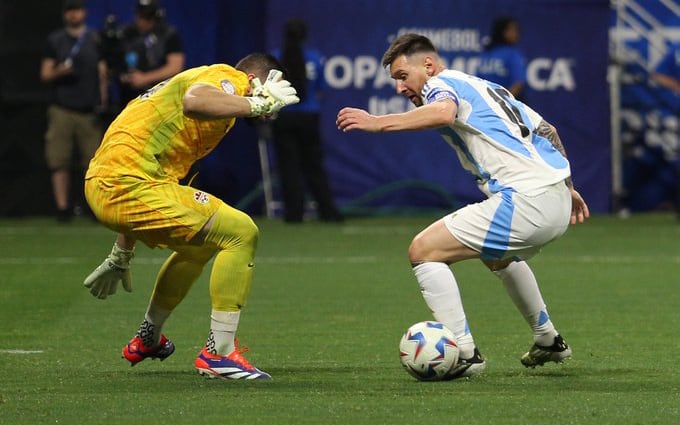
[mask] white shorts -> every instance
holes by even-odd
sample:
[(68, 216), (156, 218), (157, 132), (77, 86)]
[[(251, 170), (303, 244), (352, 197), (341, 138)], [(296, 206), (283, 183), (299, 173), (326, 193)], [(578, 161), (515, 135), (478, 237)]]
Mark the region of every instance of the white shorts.
[(569, 224), (571, 212), (571, 194), (563, 181), (550, 187), (544, 192), (535, 196), (524, 195), (508, 190), (496, 193), (486, 200), (466, 206), (443, 218), (444, 223), (453, 236), (466, 246), (480, 253), (482, 260), (500, 260), (510, 258), (518, 260), (526, 260), (538, 253), (543, 246), (564, 234)]

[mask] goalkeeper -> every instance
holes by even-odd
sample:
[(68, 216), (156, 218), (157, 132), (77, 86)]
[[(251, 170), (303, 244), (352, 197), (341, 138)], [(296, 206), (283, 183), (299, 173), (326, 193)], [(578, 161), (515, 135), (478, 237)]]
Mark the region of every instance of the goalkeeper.
[(126, 291), (131, 292), (130, 265), (137, 239), (151, 247), (169, 248), (172, 252), (160, 269), (144, 318), (135, 335), (123, 349), (122, 354), (133, 366), (147, 358), (164, 360), (174, 352), (174, 344), (161, 332), (165, 321), (186, 295), (209, 261), (215, 257), (210, 276), (211, 324), (207, 342), (196, 359), (195, 366), (201, 374), (233, 379), (270, 379), (269, 375), (253, 366), (244, 357), (235, 337), (241, 312), (250, 291), (258, 229), (251, 218), (210, 194), (178, 183), (187, 175), (192, 164), (213, 150), (239, 117), (268, 120), (283, 107), (299, 101), (295, 91), (283, 77), (277, 60), (270, 55), (255, 53), (245, 57), (235, 67), (219, 64), (189, 69), (159, 84), (130, 102), (110, 126), (86, 173), (85, 189), (87, 201), (98, 220), (118, 233), (110, 255), (85, 280), (84, 284), (94, 296), (104, 299), (115, 293), (120, 283)]

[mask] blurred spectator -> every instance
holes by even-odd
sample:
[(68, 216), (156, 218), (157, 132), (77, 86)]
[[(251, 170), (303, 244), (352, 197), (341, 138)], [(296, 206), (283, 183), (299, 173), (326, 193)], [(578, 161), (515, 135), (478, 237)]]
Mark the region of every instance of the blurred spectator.
[(174, 27), (167, 25), (164, 21), (164, 12), (158, 0), (136, 0), (134, 23), (123, 29), (120, 49), (123, 56), (123, 66), (120, 77), (120, 97), (123, 106), (132, 99), (158, 83), (173, 76), (183, 70), (185, 63), (185, 56), (183, 52), (181, 37)]
[(100, 142), (102, 131), (95, 109), (107, 102), (107, 89), (106, 66), (100, 54), (98, 32), (88, 29), (85, 24), (86, 8), (84, 0), (65, 0), (63, 11), (64, 27), (53, 32), (48, 36), (46, 50), (41, 62), (40, 77), (42, 81), (50, 84), (53, 92), (48, 112), (48, 126), (45, 138), (46, 144), (46, 161), (50, 170), (54, 197), (57, 210), (57, 220), (64, 222), (69, 221), (73, 214), (73, 205), (70, 193), (74, 143), (78, 145), (82, 170), (86, 169)]
[(671, 143), (675, 148), (674, 152), (670, 156), (670, 160), (674, 167), (675, 175), (675, 183), (673, 204), (678, 218), (680, 218), (680, 139), (677, 129), (677, 120), (680, 115), (680, 79), (680, 45), (674, 44), (651, 73), (651, 79), (664, 88), (668, 89), (674, 96), (674, 101), (669, 102), (670, 106), (673, 110), (669, 111), (675, 119), (675, 128), (673, 134), (675, 140)]
[(303, 222), (306, 186), (317, 204), (318, 216), (321, 221), (342, 221), (343, 217), (334, 204), (323, 162), (323, 146), (320, 127), (321, 95), (326, 86), (323, 74), (323, 58), (320, 52), (304, 45), (307, 37), (307, 23), (299, 19), (292, 19), (285, 24), (282, 48), (273, 52), (283, 65), (287, 78), (295, 88), (301, 100), (299, 104), (290, 106), (280, 112), (277, 119), (272, 124), (278, 171), (284, 205), (284, 221), (292, 223)]
[(680, 45), (673, 45), (672, 47), (663, 58), (652, 72), (651, 77), (657, 84), (670, 90), (676, 95), (680, 96)]
[(518, 22), (513, 17), (503, 16), (495, 19), (492, 24), (490, 40), (481, 56), (477, 74), (481, 78), (494, 82), (508, 89), (517, 100), (525, 101), (526, 69), (526, 60), (521, 50), (516, 46), (520, 37), (520, 30)]

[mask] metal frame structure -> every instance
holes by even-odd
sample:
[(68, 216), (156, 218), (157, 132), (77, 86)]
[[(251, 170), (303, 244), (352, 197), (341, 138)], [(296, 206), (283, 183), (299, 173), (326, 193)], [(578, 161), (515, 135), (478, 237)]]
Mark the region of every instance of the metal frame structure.
[[(663, 30), (665, 26), (657, 19), (637, 0), (610, 0), (610, 5), (615, 14), (615, 23), (610, 32), (610, 63), (607, 76), (609, 85), (611, 120), (611, 159), (612, 181), (612, 205), (614, 212), (619, 212), (622, 207), (621, 200), (625, 192), (622, 167), (623, 157), (623, 146), (621, 130), (621, 86), (625, 78), (622, 66), (627, 63), (635, 63), (648, 71), (652, 71), (657, 62), (665, 54), (667, 43), (669, 39)], [(638, 51), (627, 48), (626, 41), (640, 38), (647, 40), (649, 47), (649, 54), (645, 58)], [(680, 5), (674, 0), (650, 0), (655, 1), (664, 6), (675, 16), (680, 17)], [(644, 5), (648, 7), (649, 0), (645, 0)]]

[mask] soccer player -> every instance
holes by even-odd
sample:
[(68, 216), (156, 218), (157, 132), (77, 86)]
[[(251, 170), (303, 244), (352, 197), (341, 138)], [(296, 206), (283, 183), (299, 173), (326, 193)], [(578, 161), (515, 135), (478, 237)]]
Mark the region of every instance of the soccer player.
[(444, 68), (432, 42), (424, 36), (408, 33), (396, 38), (385, 53), (382, 62), (396, 82), (396, 91), (409, 98), (417, 107), (404, 113), (375, 116), (362, 109), (344, 108), (338, 112), (337, 125), (343, 131), (361, 130), (375, 132), (436, 129), (455, 150), (464, 168), (474, 175), (480, 188), (489, 197), (484, 201), (466, 206), (433, 223), (414, 238), (409, 248), (408, 255), (425, 301), (436, 319), (452, 330), (460, 348), (460, 361), (448, 374), (447, 379), (472, 376), (484, 370), (485, 361), (475, 344), (466, 318), (457, 283), (450, 265), (463, 260), (478, 258), (500, 278), (512, 300), (533, 331), (533, 346), (520, 358), (523, 366), (532, 367), (549, 362), (560, 362), (571, 356), (571, 349), (557, 331), (549, 316), (535, 277), (526, 260), (538, 252), (541, 247), (562, 235), (570, 223), (583, 222), (589, 213), (586, 203), (573, 186), (566, 154), (555, 129), (536, 112), (517, 100), (504, 87), (464, 73)]
[(211, 325), (207, 342), (195, 361), (195, 366), (201, 374), (232, 379), (269, 379), (270, 375), (254, 367), (243, 357), (235, 336), (242, 308), (245, 304), (251, 285), (258, 229), (250, 217), (210, 194), (178, 183), (185, 177), (193, 163), (213, 150), (239, 117), (267, 119), (284, 107), (299, 101), (294, 89), (282, 75), (278, 61), (271, 55), (255, 53), (245, 57), (235, 67), (219, 64), (189, 69), (154, 87), (130, 102), (109, 127), (87, 171), (85, 187), (87, 200), (98, 220), (119, 233), (110, 254), (85, 280), (84, 284), (94, 296), (103, 299), (115, 293), (119, 282), (127, 292), (131, 292), (130, 265), (137, 239), (151, 247), (167, 247), (173, 251), (159, 271), (145, 317), (136, 334), (123, 349), (122, 354), (133, 366), (147, 358), (164, 360), (173, 353), (175, 346), (162, 332), (163, 323), (184, 298), (211, 258), (215, 257), (210, 277)]

